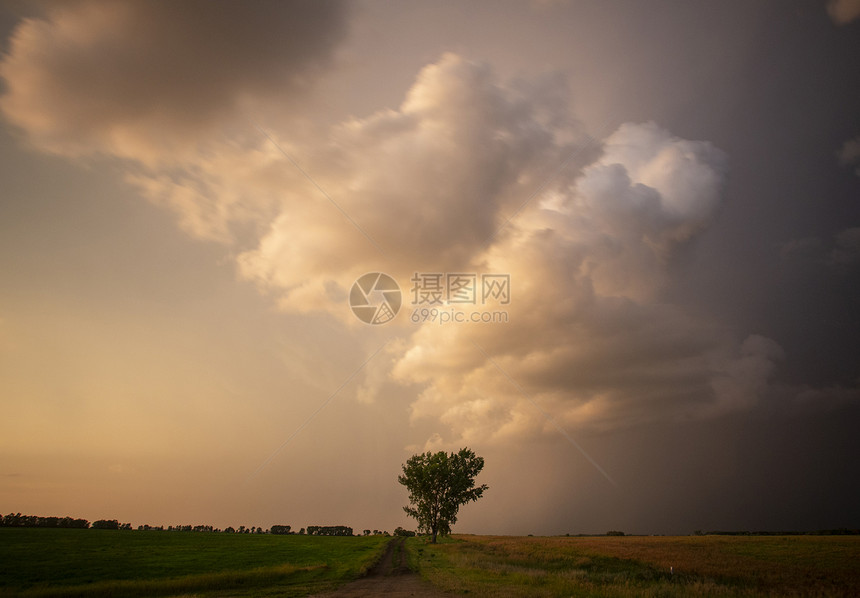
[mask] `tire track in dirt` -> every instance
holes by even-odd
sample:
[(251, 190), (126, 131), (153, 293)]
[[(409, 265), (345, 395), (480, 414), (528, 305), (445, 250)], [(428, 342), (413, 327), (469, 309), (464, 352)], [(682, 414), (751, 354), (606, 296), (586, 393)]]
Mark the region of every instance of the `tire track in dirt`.
[(354, 598), (380, 596), (399, 598), (411, 597), (418, 598), (441, 598), (447, 595), (420, 578), (418, 574), (410, 570), (408, 566), (406, 551), (404, 544), (406, 538), (398, 537), (390, 541), (381, 559), (368, 573), (365, 577), (349, 583), (335, 590), (315, 595), (310, 598)]

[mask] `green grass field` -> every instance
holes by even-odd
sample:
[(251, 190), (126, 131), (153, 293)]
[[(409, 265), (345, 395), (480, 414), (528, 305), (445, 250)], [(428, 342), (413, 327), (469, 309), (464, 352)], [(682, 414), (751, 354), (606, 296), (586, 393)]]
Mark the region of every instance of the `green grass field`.
[(215, 596), (228, 589), (230, 595), (259, 595), (298, 596), (326, 589), (356, 577), (379, 558), (388, 540), (383, 537), (326, 537), (150, 531), (0, 528), (0, 596), (137, 596), (196, 594)]
[(477, 596), (596, 596), (652, 596), (656, 597), (709, 596), (860, 596), (860, 536), (810, 536), (735, 537), (725, 536), (683, 537), (638, 537), (544, 538), (522, 537), (457, 536), (435, 546), (420, 538), (409, 539), (411, 563), (425, 578), (444, 591)]

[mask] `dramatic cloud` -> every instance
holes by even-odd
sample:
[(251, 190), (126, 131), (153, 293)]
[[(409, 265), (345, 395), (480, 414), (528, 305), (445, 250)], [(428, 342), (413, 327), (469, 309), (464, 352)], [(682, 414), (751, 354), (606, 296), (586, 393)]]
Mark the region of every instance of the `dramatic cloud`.
[[(399, 109), (379, 112), (365, 119), (346, 122), (333, 131), (330, 144), (322, 149), (302, 148), (310, 173), (328, 195), (328, 199), (308, 182), (287, 192), (286, 206), (257, 247), (239, 257), (243, 274), (278, 292), (284, 308), (301, 310), (326, 309), (343, 315), (346, 292), (357, 276), (368, 270), (381, 269), (407, 280), (413, 271), (453, 271), (468, 267), (478, 258), (504, 214), (512, 214), (565, 154), (576, 150), (577, 126), (558, 104), (557, 83), (522, 84), (517, 90), (500, 87), (488, 66), (470, 63), (455, 55), (446, 55), (437, 63), (424, 68)], [(295, 151), (280, 140), (289, 155)], [(296, 172), (286, 161), (283, 168)]]
[[(719, 203), (725, 159), (710, 143), (679, 139), (652, 123), (623, 125), (596, 146), (602, 152), (589, 155), (571, 117), (543, 84), (506, 87), (498, 82), (489, 68), (448, 54), (422, 71), (401, 107), (344, 124), (333, 133), (331, 144), (309, 159), (309, 170), (329, 195), (370, 238), (366, 238), (318, 192), (308, 186), (304, 199), (291, 198), (256, 248), (240, 256), (241, 272), (277, 295), (284, 310), (324, 310), (342, 318), (351, 318), (344, 306), (348, 285), (365, 270), (384, 269), (407, 286), (412, 272), (481, 272), (510, 274), (513, 299), (506, 307), (509, 324), (424, 325), (412, 331), (406, 317), (400, 319), (401, 342), (391, 372), (396, 380), (422, 389), (412, 408), (413, 418), (432, 417), (458, 440), (505, 440), (551, 429), (534, 400), (565, 425), (611, 427), (656, 420), (710, 417), (755, 406), (762, 396), (782, 350), (772, 341), (752, 334), (742, 344), (723, 329), (690, 316), (661, 299), (673, 253), (708, 223)], [(583, 156), (508, 222), (546, 177), (571, 154)], [(382, 383), (377, 370), (362, 390), (363, 399)]]
[(680, 140), (651, 123), (623, 125), (605, 140), (603, 156), (585, 168), (576, 180), (558, 185), (538, 204), (525, 211), (515, 224), (514, 231), (480, 257), (487, 271), (510, 273), (513, 299), (507, 308), (511, 322), (504, 325), (424, 326), (412, 337), (412, 345), (394, 369), (397, 379), (426, 386), (413, 407), (413, 418), (436, 417), (464, 441), (501, 440), (553, 430), (542, 411), (550, 413), (561, 425), (611, 427), (654, 420), (702, 418), (750, 408), (760, 399), (781, 351), (773, 341), (752, 335), (738, 347), (725, 331), (692, 317), (660, 299), (672, 252), (706, 224), (718, 204), (724, 164), (722, 154), (708, 143)]
[(848, 24), (860, 16), (860, 0), (829, 0), (827, 7), (828, 13), (834, 22), (840, 25)]
[(47, 150), (73, 155), (102, 152), (152, 163), (176, 159), (178, 154), (192, 149), (205, 136), (235, 125), (243, 111), (265, 101), (279, 101), (304, 90), (320, 68), (326, 65), (345, 27), (339, 1), (256, 2), (247, 4), (219, 1), (128, 0), (108, 3), (83, 0), (75, 2), (48, 4), (43, 17), (26, 19), (16, 28), (0, 70), (8, 88), (0, 107), (9, 120), (25, 130), (32, 142)]
[[(492, 307), (508, 316), (508, 324), (414, 325), (403, 315), (388, 327), (399, 338), (367, 370), (358, 398), (367, 402), (395, 382), (416, 390), (411, 416), (440, 422), (438, 441), (504, 440), (555, 431), (544, 412), (564, 426), (607, 428), (658, 420), (690, 420), (750, 409), (762, 399), (783, 351), (775, 341), (699, 319), (664, 298), (673, 256), (709, 223), (720, 203), (725, 170), (725, 155), (708, 142), (681, 139), (654, 123), (624, 123), (604, 139), (589, 140), (568, 108), (569, 90), (558, 76), (503, 84), (490, 67), (448, 54), (421, 70), (400, 106), (334, 126), (324, 141), (304, 141), (246, 123), (239, 134), (222, 126), (241, 119), (245, 102), (295, 90), (327, 59), (340, 31), (337, 5), (287, 4), (255, 12), (254, 26), (232, 28), (227, 40), (216, 34), (230, 14), (226, 9), (195, 23), (186, 46), (184, 22), (193, 17), (168, 3), (119, 3), (93, 17), (88, 2), (53, 8), (46, 18), (21, 24), (1, 70), (10, 90), (1, 102), (4, 112), (43, 147), (72, 154), (103, 152), (147, 164), (127, 177), (147, 196), (173, 210), (189, 235), (226, 243), (236, 255), (240, 274), (274, 296), (284, 311), (327, 313), (349, 326), (359, 326), (345, 305), (349, 287), (363, 272), (385, 270), (407, 288), (413, 272), (473, 272), (511, 275), (511, 303)], [(156, 157), (166, 149), (183, 160), (167, 167)], [(281, 31), (299, 15), (304, 25), (291, 36)], [(216, 141), (206, 130), (215, 124), (223, 138)], [(207, 151), (190, 152), (205, 138)], [(436, 309), (461, 310), (462, 306), (443, 305)]]

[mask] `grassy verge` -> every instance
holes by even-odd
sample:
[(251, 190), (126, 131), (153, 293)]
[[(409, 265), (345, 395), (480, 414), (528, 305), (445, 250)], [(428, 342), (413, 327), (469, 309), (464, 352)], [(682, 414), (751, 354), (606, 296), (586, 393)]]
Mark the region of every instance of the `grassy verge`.
[(575, 596), (588, 597), (611, 596), (741, 596), (748, 597), (781, 596), (860, 596), (860, 538), (817, 537), (694, 537), (555, 538), (459, 536), (435, 546), (420, 538), (409, 539), (410, 564), (425, 578), (444, 591), (481, 596)]
[(0, 596), (61, 597), (84, 596), (164, 596), (193, 593), (217, 596), (228, 590), (230, 595), (297, 596), (330, 588), (359, 576), (381, 557), (388, 540), (382, 537), (324, 537), (178, 532), (0, 528)]

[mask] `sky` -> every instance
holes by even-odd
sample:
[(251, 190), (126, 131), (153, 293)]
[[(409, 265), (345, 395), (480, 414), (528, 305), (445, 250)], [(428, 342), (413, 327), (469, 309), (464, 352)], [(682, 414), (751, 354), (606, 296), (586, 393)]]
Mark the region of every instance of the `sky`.
[(608, 1), (332, 2), (7, 1), (0, 12), (0, 512), (118, 519), (136, 525), (349, 525), (358, 530), (416, 526), (405, 516), (406, 491), (395, 479), (412, 453), (469, 447), (486, 460), (484, 499), (462, 508), (455, 532), (491, 534), (633, 533), (682, 535), (698, 530), (810, 530), (860, 526), (860, 177), (860, 2), (853, 0)]

